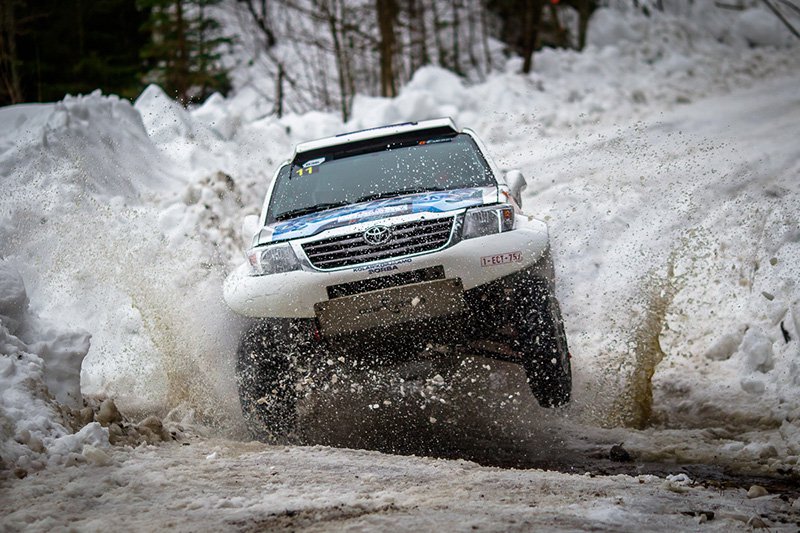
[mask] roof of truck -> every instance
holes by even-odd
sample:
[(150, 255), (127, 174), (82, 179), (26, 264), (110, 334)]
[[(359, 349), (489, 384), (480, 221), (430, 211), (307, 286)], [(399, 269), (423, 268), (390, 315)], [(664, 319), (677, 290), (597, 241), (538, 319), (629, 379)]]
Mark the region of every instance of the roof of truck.
[(435, 119), (415, 122), (408, 122), (383, 126), (345, 133), (333, 136), (301, 143), (296, 146), (292, 159), (299, 154), (350, 143), (415, 132), (419, 131), (448, 129), (455, 133), (459, 132), (451, 118), (439, 118)]

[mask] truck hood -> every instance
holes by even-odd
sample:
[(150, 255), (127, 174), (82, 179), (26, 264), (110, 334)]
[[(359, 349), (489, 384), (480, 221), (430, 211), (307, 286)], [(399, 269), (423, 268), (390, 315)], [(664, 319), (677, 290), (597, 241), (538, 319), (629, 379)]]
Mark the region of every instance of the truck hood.
[(266, 226), (257, 234), (257, 244), (262, 244), (299, 238), (308, 237), (329, 229), (374, 220), (413, 213), (438, 213), (462, 209), (487, 203), (496, 203), (498, 197), (497, 186), (481, 187), (419, 193), (353, 204), (274, 223)]

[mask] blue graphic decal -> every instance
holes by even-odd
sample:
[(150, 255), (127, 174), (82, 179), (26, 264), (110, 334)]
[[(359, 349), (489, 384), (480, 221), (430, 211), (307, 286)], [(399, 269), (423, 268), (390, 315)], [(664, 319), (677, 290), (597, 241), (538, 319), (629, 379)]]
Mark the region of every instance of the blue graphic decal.
[(436, 213), (450, 211), (483, 204), (484, 188), (468, 188), (455, 190), (420, 193), (360, 203), (298, 217), (287, 221), (278, 222), (267, 227), (261, 235), (267, 237), (261, 242), (268, 242), (307, 237), (328, 229), (384, 218), (412, 213), (432, 212)]

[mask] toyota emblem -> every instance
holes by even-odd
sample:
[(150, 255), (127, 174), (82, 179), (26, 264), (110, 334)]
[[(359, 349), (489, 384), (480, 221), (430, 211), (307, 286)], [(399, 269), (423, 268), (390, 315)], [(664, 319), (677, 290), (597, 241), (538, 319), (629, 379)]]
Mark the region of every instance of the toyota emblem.
[(366, 230), (363, 234), (364, 241), (371, 245), (375, 246), (383, 244), (389, 241), (392, 235), (391, 229), (387, 226), (377, 225), (379, 226), (374, 226)]

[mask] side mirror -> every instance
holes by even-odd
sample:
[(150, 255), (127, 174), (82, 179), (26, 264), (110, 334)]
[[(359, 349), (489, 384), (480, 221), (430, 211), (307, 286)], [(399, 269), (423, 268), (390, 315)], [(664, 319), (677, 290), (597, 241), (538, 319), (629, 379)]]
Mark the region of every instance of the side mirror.
[(242, 224), (241, 233), (245, 248), (249, 248), (251, 245), (251, 241), (253, 237), (259, 229), (259, 215), (248, 215), (245, 216)]
[(510, 190), (510, 194), (519, 206), (521, 209), (522, 205), (521, 193), (527, 188), (527, 183), (521, 171), (517, 170), (510, 170), (505, 175), (505, 181)]

